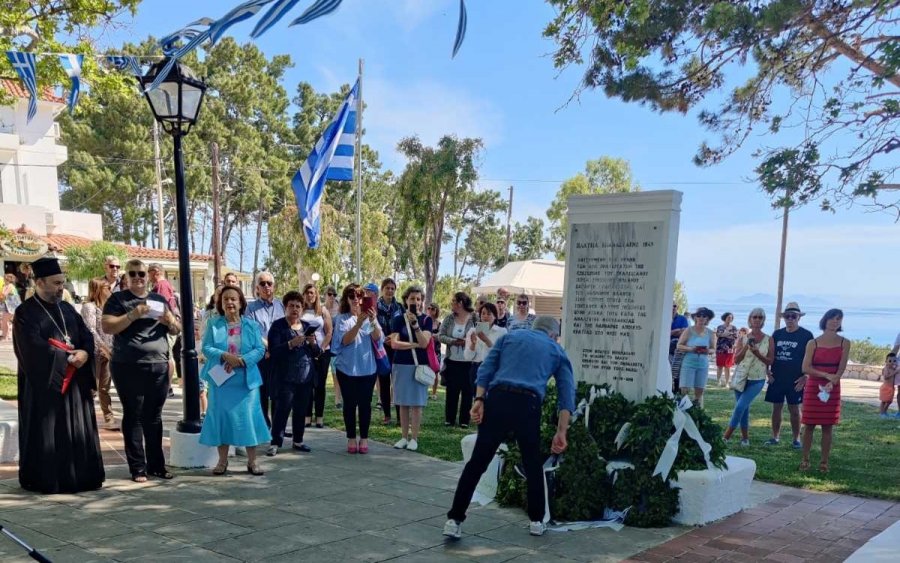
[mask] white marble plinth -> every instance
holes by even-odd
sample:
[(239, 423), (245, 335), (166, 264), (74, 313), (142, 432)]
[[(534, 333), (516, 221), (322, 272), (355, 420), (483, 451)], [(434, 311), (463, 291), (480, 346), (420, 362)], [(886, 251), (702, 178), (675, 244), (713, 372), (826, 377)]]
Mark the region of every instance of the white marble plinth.
[(848, 558), (844, 563), (883, 563), (894, 562), (898, 560), (898, 553), (900, 553), (900, 520), (877, 535), (873, 537)]
[[(215, 466), (218, 461), (217, 448), (199, 444), (200, 434), (183, 433), (173, 429), (170, 433), (170, 450), (169, 465), (181, 468), (210, 468)], [(229, 455), (233, 455), (233, 448), (230, 448)]]
[(671, 481), (671, 487), (680, 489), (680, 502), (679, 511), (674, 518), (674, 522), (684, 525), (702, 525), (725, 517), (740, 511), (747, 505), (749, 493), (756, 469), (756, 463), (751, 459), (727, 456), (726, 461), (728, 469), (678, 471), (678, 479)]
[(19, 458), (18, 429), (19, 428), (18, 417), (18, 412), (16, 407), (7, 402), (0, 400), (0, 463), (17, 462)]
[[(490, 464), (477, 485), (473, 501), (477, 502), (482, 505), (489, 503), (495, 498), (497, 491), (500, 473), (503, 461), (499, 454), (495, 454)], [(463, 455), (463, 460), (465, 464), (470, 460), (474, 450), (477, 434), (470, 434), (461, 439), (461, 447)], [(507, 451), (507, 445), (501, 444), (497, 451)]]

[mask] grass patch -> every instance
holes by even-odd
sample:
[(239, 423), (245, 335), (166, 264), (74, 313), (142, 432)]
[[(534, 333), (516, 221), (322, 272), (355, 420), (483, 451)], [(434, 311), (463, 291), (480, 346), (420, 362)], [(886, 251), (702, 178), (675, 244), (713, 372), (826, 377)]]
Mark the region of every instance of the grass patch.
[[(900, 501), (900, 475), (895, 464), (900, 457), (900, 420), (880, 420), (876, 407), (844, 401), (842, 405), (840, 424), (834, 429), (834, 441), (830, 458), (830, 471), (826, 476), (817, 471), (820, 454), (820, 430), (816, 431), (810, 456), (812, 470), (803, 474), (797, 470), (802, 453), (791, 448), (790, 426), (785, 406), (780, 445), (764, 447), (763, 442), (771, 436), (771, 404), (764, 401), (762, 394), (751, 405), (750, 422), (751, 447), (738, 447), (739, 435), (737, 431), (727, 452), (731, 455), (753, 459), (757, 465), (756, 479), (789, 486), (813, 490)], [(733, 392), (721, 389), (707, 389), (705, 407), (714, 420), (724, 428), (728, 423), (734, 404)]]
[(4, 399), (17, 400), (17, 377), (16, 373), (4, 367), (0, 367), (0, 399)]
[[(474, 431), (474, 424), (467, 431), (456, 427), (452, 428), (444, 426), (445, 389), (439, 387), (437, 400), (429, 400), (423, 412), (423, 419), (419, 435), (418, 452), (436, 458), (449, 461), (462, 461), (460, 442), (465, 435)], [(377, 392), (373, 400), (372, 422), (370, 426), (369, 439), (391, 445), (398, 441), (401, 437), (399, 422), (396, 418), (396, 412), (392, 412), (393, 425), (387, 426), (382, 423), (383, 411), (374, 407), (377, 397)], [(324, 416), (326, 426), (344, 431), (342, 412), (334, 407), (334, 398), (331, 378), (329, 375)]]

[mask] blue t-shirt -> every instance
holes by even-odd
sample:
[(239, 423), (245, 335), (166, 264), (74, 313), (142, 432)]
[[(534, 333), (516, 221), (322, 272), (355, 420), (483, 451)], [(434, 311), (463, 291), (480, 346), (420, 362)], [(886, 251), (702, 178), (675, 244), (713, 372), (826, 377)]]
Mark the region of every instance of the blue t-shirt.
[(686, 317), (677, 313), (674, 318), (673, 316), (670, 330), (685, 329), (689, 327), (689, 323)]

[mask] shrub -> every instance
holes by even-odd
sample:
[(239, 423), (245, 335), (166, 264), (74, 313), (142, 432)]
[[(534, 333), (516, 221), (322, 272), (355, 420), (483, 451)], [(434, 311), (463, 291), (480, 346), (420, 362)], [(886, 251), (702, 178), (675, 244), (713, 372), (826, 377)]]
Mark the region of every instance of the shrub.
[(884, 364), (885, 357), (893, 348), (889, 345), (879, 345), (872, 342), (870, 338), (862, 340), (853, 340), (851, 343), (850, 356), (850, 360), (856, 363), (870, 365), (875, 365), (880, 366)]

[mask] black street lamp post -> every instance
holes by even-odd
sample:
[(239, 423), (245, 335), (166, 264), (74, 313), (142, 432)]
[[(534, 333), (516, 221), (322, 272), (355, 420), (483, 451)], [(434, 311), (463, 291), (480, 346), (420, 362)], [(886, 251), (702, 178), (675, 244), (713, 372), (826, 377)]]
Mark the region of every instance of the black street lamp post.
[(199, 369), (194, 330), (194, 304), (190, 266), (190, 249), (182, 147), (182, 138), (196, 122), (206, 88), (205, 84), (186, 66), (176, 63), (161, 84), (151, 92), (146, 90), (165, 66), (169, 59), (164, 59), (151, 67), (148, 72), (140, 81), (155, 118), (165, 130), (173, 136), (176, 195), (179, 278), (182, 306), (182, 372), (184, 379), (183, 418), (177, 425), (177, 431), (193, 435), (200, 432)]

